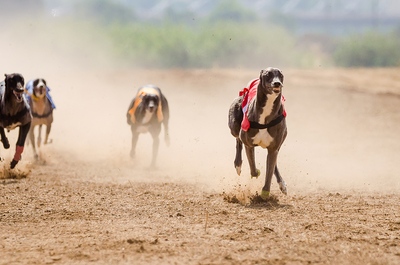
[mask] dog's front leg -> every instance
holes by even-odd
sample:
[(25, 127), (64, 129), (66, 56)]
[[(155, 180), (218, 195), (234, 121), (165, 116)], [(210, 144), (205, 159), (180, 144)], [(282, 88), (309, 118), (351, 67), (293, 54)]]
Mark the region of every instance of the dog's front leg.
[(3, 147), (6, 149), (8, 149), (10, 146), (8, 139), (5, 134), (4, 128), (2, 127), (0, 127), (0, 130), (1, 140), (3, 144)]
[(152, 155), (152, 159), (150, 167), (154, 168), (156, 165), (156, 160), (158, 155), (159, 143), (159, 134), (157, 133), (152, 133), (153, 141)]
[(49, 141), (48, 138), (51, 131), (51, 125), (52, 127), (51, 123), (50, 123), (46, 125), (46, 133), (44, 143), (45, 144), (51, 143), (53, 141)]
[(250, 147), (246, 145), (245, 146), (246, 153), (250, 168), (252, 178), (255, 177), (257, 178), (260, 174), (260, 170), (256, 168), (255, 162), (255, 158), (254, 147)]
[(240, 176), (241, 172), (242, 160), (242, 153), (243, 145), (242, 141), (238, 138), (236, 138), (236, 154), (234, 162), (234, 165), (238, 175)]
[(266, 173), (265, 184), (261, 192), (261, 198), (265, 200), (269, 197), (270, 193), (271, 183), (272, 177), (274, 173), (276, 167), (278, 151), (276, 150), (274, 150), (268, 149), (268, 152), (266, 164)]
[(132, 134), (131, 145), (130, 156), (131, 158), (135, 158), (135, 151), (137, 142), (139, 137), (139, 133), (136, 132), (136, 127), (133, 125), (131, 125), (131, 130)]
[(42, 139), (41, 141), (42, 137), (41, 139), (42, 129), (42, 124), (38, 126), (38, 135), (37, 142), (37, 146), (40, 147), (41, 145)]
[(32, 122), (27, 123), (27, 124), (20, 126), (19, 130), (18, 141), (17, 139), (16, 149), (13, 160), (11, 161), (10, 166), (12, 170), (17, 164), (21, 158), (22, 153), (24, 149), (24, 147), (25, 141), (30, 129), (31, 123)]

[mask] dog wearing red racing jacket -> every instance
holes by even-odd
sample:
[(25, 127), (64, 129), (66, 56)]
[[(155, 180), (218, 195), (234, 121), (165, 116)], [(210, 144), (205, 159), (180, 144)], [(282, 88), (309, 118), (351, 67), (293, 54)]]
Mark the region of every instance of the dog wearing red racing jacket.
[(236, 139), (236, 156), (234, 161), (234, 165), (238, 174), (240, 175), (242, 163), (242, 149), (244, 144), (249, 164), (252, 177), (258, 177), (260, 172), (255, 165), (255, 158), (254, 147), (259, 146), (268, 150), (265, 184), (261, 192), (261, 198), (266, 199), (270, 196), (271, 178), (275, 174), (277, 181), (282, 192), (287, 195), (287, 190), (286, 185), (278, 170), (277, 163), (277, 158), (279, 150), (287, 135), (286, 118), (286, 112), (283, 104), (284, 98), (282, 94), (283, 82), (284, 77), (281, 71), (276, 68), (269, 67), (269, 68), (261, 70), (259, 78), (252, 81), (240, 94), (234, 101), (229, 109), (228, 124), (232, 134)]

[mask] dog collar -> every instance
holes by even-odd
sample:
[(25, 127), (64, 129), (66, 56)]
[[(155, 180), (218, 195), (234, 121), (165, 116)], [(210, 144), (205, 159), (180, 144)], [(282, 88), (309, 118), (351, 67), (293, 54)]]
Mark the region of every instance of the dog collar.
[(34, 101), (38, 101), (39, 99), (39, 97), (35, 96), (32, 92), (32, 94), (28, 92), (28, 94)]

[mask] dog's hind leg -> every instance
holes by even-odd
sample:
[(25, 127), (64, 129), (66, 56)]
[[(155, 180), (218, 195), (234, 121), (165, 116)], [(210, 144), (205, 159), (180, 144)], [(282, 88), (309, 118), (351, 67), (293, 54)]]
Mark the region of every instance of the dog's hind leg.
[(256, 177), (260, 176), (260, 170), (256, 168), (255, 162), (255, 158), (254, 147), (250, 147), (245, 145), (246, 154), (248, 159), (249, 164), (251, 173), (251, 177), (254, 178), (252, 177), (258, 178)]
[(241, 172), (242, 160), (242, 153), (243, 145), (242, 141), (238, 138), (236, 138), (236, 154), (234, 162), (234, 165), (238, 175), (240, 176)]
[(275, 167), (274, 173), (276, 177), (280, 189), (283, 194), (287, 195), (287, 187), (285, 182), (281, 176), (278, 169), (277, 164)]
[(10, 146), (8, 139), (5, 134), (4, 128), (2, 127), (0, 127), (0, 130), (1, 140), (3, 144), (3, 147), (6, 149), (8, 149)]
[(32, 145), (33, 152), (34, 154), (34, 158), (37, 159), (38, 159), (38, 155), (37, 153), (35, 140), (34, 133), (34, 127), (33, 125), (29, 132), (29, 139)]

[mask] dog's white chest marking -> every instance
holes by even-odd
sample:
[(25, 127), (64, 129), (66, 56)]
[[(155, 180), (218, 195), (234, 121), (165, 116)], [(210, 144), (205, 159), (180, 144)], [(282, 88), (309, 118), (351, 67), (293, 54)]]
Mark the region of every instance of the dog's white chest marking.
[(149, 128), (149, 125), (146, 124), (150, 121), (153, 116), (154, 112), (155, 111), (151, 112), (147, 110), (146, 111), (142, 120), (142, 125), (139, 125), (136, 130), (139, 133), (147, 133)]
[(142, 124), (145, 124), (149, 122), (153, 116), (154, 112), (149, 112), (151, 111), (146, 110), (145, 114), (142, 120)]
[(264, 106), (258, 122), (262, 124), (263, 123), (264, 123), (266, 117), (271, 114), (273, 107), (274, 102), (278, 95), (274, 93), (272, 94), (268, 94), (267, 97), (267, 101), (265, 106)]
[(273, 138), (268, 132), (267, 129), (262, 129), (252, 138), (253, 140), (253, 144), (257, 145), (265, 149), (266, 148), (269, 146), (274, 139)]
[[(267, 129), (262, 129), (252, 138), (253, 140), (253, 144), (257, 145), (263, 148), (267, 148), (271, 143), (274, 140), (272, 136), (269, 134)], [(274, 102), (278, 95), (274, 93), (272, 94), (268, 94), (267, 97), (267, 101), (265, 106), (264, 106), (258, 122), (262, 125), (265, 121), (265, 118), (271, 114), (273, 107)]]

